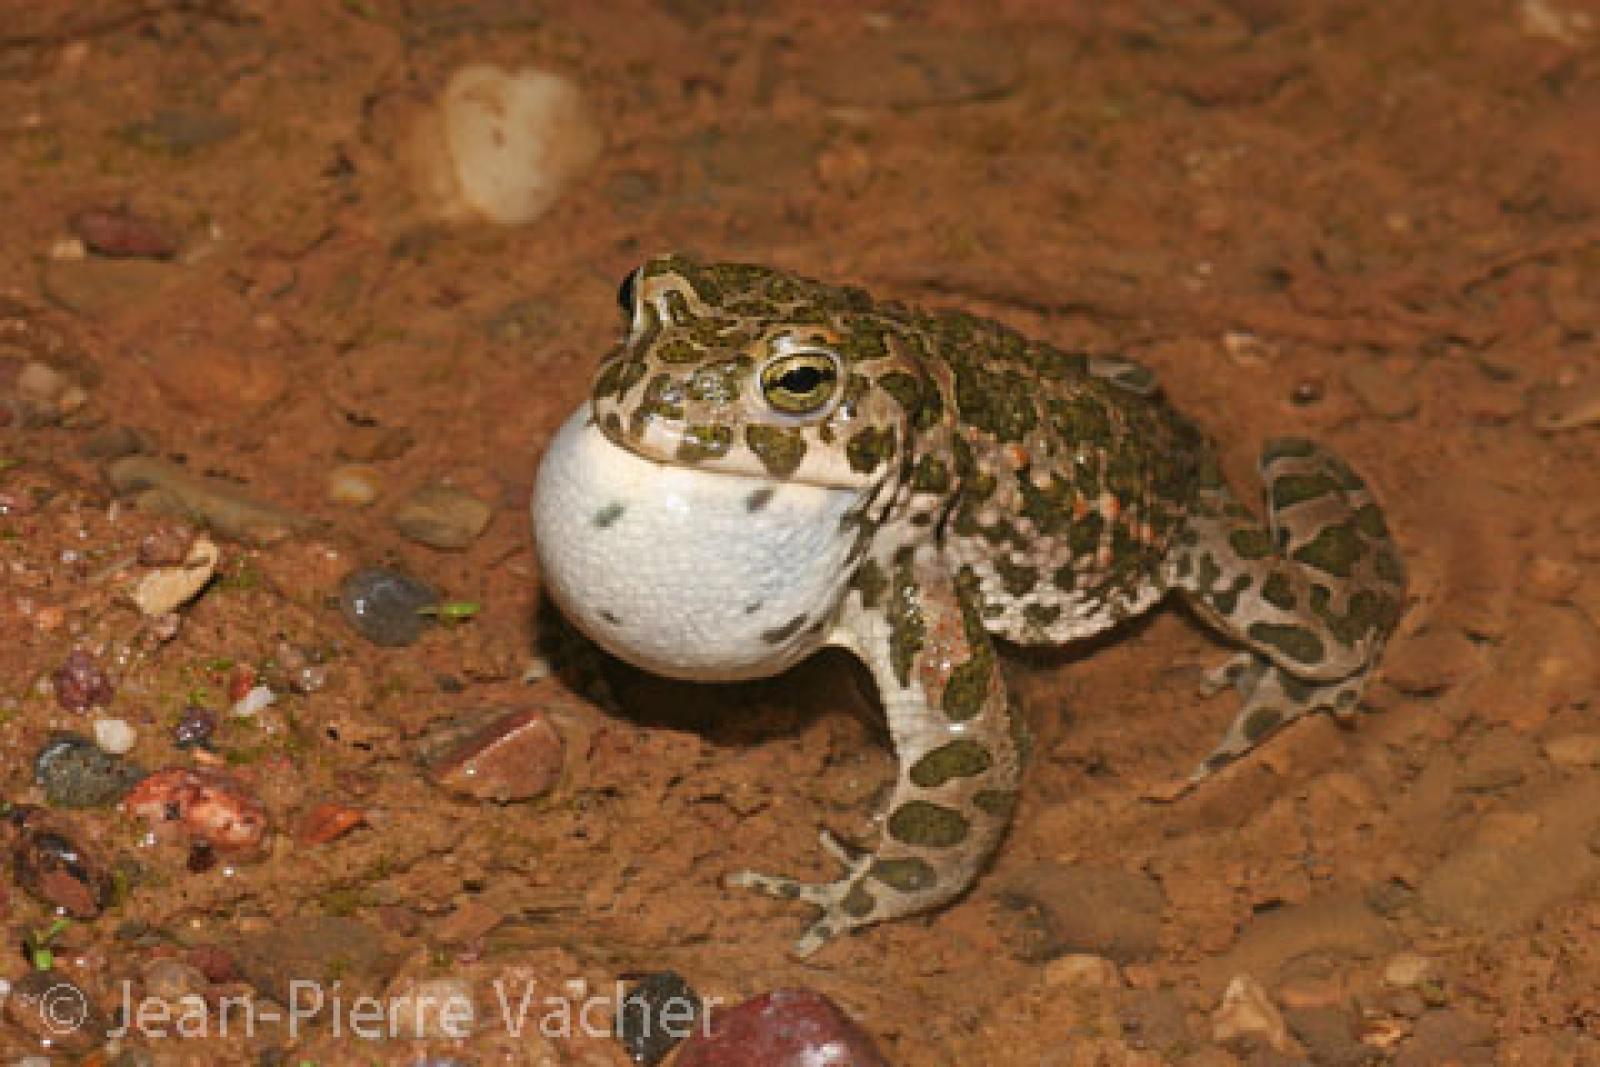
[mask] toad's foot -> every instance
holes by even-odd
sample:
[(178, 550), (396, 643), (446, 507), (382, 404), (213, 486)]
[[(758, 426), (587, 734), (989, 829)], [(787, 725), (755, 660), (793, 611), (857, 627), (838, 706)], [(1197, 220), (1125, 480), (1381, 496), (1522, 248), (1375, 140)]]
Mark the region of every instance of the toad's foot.
[(882, 840), (873, 852), (855, 850), (824, 832), (822, 847), (846, 869), (837, 880), (812, 884), (791, 878), (746, 871), (731, 875), (728, 883), (820, 907), (821, 912), (792, 948), (796, 957), (808, 956), (840, 933), (890, 919), (927, 911), (958, 897), (969, 885), (1004, 833), (1019, 783), (1024, 741), (974, 604), (971, 576), (951, 579), (946, 568), (902, 555), (890, 565), (884, 586), (873, 582), (851, 592), (832, 641), (857, 653), (869, 664), (884, 701), (900, 769), (884, 816)]
[(1285, 439), (1269, 443), (1261, 461), (1269, 521), (1259, 526), (1218, 480), (1207, 486), (1190, 524), (1189, 539), (1173, 557), (1171, 584), (1183, 590), (1204, 619), (1248, 648), (1208, 675), (1201, 690), (1209, 694), (1232, 686), (1244, 700), (1224, 739), (1188, 778), (1195, 784), (1248, 751), (1274, 731), (1308, 713), (1325, 710), (1341, 716), (1353, 711), (1382, 647), (1398, 620), (1405, 576), (1382, 516), (1360, 478), (1340, 458), (1306, 441)]

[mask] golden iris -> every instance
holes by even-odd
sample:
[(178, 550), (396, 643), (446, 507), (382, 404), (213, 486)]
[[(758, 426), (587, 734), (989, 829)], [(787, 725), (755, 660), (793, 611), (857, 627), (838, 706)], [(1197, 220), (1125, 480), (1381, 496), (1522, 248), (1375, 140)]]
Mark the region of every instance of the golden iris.
[(773, 409), (784, 414), (797, 415), (811, 414), (823, 408), (831, 398), (838, 383), (838, 370), (834, 359), (825, 353), (801, 352), (775, 359), (762, 370), (760, 380), (762, 393)]

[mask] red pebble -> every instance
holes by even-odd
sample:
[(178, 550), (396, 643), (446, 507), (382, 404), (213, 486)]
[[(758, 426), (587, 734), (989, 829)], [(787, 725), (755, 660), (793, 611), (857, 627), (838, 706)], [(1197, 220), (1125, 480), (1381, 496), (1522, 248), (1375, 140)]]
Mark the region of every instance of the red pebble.
[(127, 794), (122, 803), (125, 810), (155, 824), (178, 823), (192, 838), (204, 842), (219, 851), (246, 852), (259, 849), (267, 828), (266, 815), (259, 801), (238, 781), (227, 774), (207, 769), (167, 768), (147, 776)]
[(887, 1062), (867, 1034), (826, 996), (806, 989), (779, 989), (760, 995), (726, 1010), (709, 1009), (708, 1027), (696, 1029), (674, 1060), (674, 1067), (887, 1067)]
[(233, 667), (228, 677), (227, 684), (227, 695), (230, 703), (236, 704), (246, 696), (257, 684), (258, 676), (256, 669), (248, 663), (240, 663)]
[(366, 821), (364, 811), (336, 802), (322, 802), (310, 809), (303, 818), (298, 835), (300, 842), (312, 845), (319, 845), (333, 841)]
[(121, 210), (92, 209), (81, 212), (73, 218), (73, 227), (78, 236), (91, 251), (107, 256), (151, 258), (169, 258), (177, 252), (177, 244), (159, 224), (150, 219)]
[(460, 742), (429, 767), (432, 779), (449, 790), (477, 799), (504, 802), (530, 799), (548, 792), (559, 780), (563, 763), (563, 748), (561, 736), (543, 712), (527, 711), (507, 714)]

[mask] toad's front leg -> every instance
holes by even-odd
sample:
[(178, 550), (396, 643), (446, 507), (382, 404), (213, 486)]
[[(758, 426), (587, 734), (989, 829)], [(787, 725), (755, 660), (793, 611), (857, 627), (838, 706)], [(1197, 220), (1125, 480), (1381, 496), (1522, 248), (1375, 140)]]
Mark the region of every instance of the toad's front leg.
[(934, 556), (920, 561), (904, 551), (888, 565), (867, 564), (852, 591), (830, 642), (852, 649), (869, 665), (884, 705), (898, 762), (898, 776), (890, 801), (880, 817), (881, 838), (876, 851), (855, 853), (824, 834), (824, 846), (846, 869), (836, 881), (816, 884), (748, 871), (729, 876), (728, 883), (818, 905), (822, 911), (793, 947), (794, 955), (806, 957), (843, 931), (932, 909), (953, 899), (968, 887), (1005, 832), (1018, 789), (1026, 742), (1020, 718), (1009, 703), (990, 639), (978, 615), (976, 582), (967, 576), (953, 578)]

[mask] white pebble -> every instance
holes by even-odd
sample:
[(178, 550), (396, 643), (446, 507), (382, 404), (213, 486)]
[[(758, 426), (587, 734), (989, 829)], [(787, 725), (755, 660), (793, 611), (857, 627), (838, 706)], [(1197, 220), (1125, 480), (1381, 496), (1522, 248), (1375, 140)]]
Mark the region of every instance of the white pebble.
[(232, 715), (243, 718), (252, 717), (271, 705), (276, 701), (276, 696), (271, 689), (264, 685), (257, 685), (251, 689), (232, 706)]
[(118, 755), (126, 754), (133, 748), (136, 741), (136, 733), (133, 727), (125, 720), (118, 718), (101, 718), (95, 720), (93, 726), (94, 739), (98, 747), (109, 754)]
[(425, 180), (447, 216), (477, 215), (506, 226), (528, 222), (548, 210), (566, 187), (592, 167), (602, 148), (602, 137), (575, 85), (558, 76), (528, 67), (510, 74), (494, 65), (476, 64), (461, 68), (451, 78), (442, 95), (437, 113), (426, 116), (418, 127), (414, 149)]

